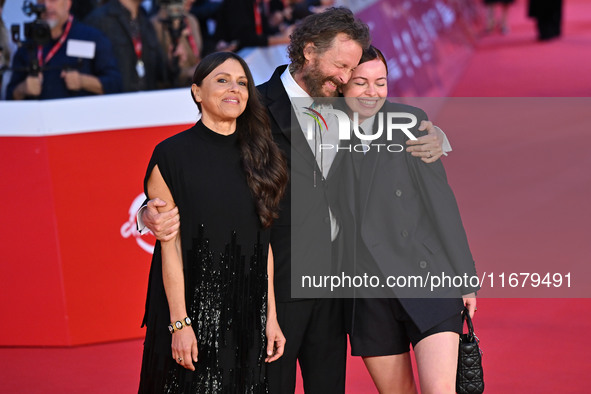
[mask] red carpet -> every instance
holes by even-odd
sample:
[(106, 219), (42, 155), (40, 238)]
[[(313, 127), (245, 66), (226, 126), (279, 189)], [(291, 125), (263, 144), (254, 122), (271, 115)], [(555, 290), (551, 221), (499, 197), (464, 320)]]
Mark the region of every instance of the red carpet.
[(510, 9), (509, 17), (510, 33), (504, 37), (498, 33), (483, 36), (477, 45), (476, 50), (452, 96), (459, 97), (591, 97), (591, 87), (589, 75), (591, 68), (591, 55), (589, 55), (591, 46), (591, 4), (584, 0), (564, 0), (562, 34), (560, 39), (547, 42), (536, 42), (535, 20), (527, 18), (527, 0), (517, 0)]
[[(587, 393), (587, 379), (591, 366), (588, 356), (589, 347), (586, 336), (591, 329), (588, 300), (518, 300), (480, 299), (475, 325), (484, 351), (483, 362), (485, 370), (486, 393)], [(42, 394), (59, 393), (110, 394), (136, 392), (139, 374), (142, 340), (72, 348), (0, 348), (0, 393)], [(347, 393), (377, 393), (360, 358), (349, 358), (347, 385)]]
[[(461, 124), (443, 116), (438, 121), (448, 133), (454, 147), (454, 153), (444, 160), (450, 181), (456, 193), (476, 261), (486, 267), (516, 272), (521, 263), (560, 273), (570, 269), (587, 274), (591, 255), (589, 237), (591, 182), (589, 178), (591, 137), (587, 113), (578, 118), (557, 119), (557, 127), (538, 132), (539, 127), (523, 121), (522, 133), (515, 135), (499, 126), (496, 132), (485, 131), (477, 119)], [(480, 298), (475, 324), (484, 352), (486, 393), (589, 393), (587, 378), (591, 370), (587, 335), (591, 332), (591, 300), (572, 298), (517, 299), (513, 298)], [(481, 39), (462, 79), (454, 91), (455, 97), (591, 97), (589, 73), (591, 69), (591, 3), (585, 0), (565, 0), (564, 34), (561, 39), (547, 43), (535, 42), (534, 23), (525, 17), (525, 1), (519, 1), (512, 7), (510, 17), (511, 32), (508, 36), (492, 35)], [(142, 340), (71, 348), (0, 348), (0, 392), (33, 394), (62, 393), (111, 394), (136, 392), (139, 373)], [(360, 358), (349, 358), (347, 384), (347, 393), (376, 393)], [(5, 315), (3, 324), (13, 324), (16, 331), (21, 324), (35, 324), (43, 331), (43, 322), (13, 322)], [(588, 283), (590, 275), (573, 276), (573, 285)]]

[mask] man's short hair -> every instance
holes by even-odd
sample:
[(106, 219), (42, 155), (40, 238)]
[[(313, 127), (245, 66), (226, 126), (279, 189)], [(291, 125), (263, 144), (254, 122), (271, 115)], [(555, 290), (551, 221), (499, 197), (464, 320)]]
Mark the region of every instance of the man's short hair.
[(323, 12), (306, 17), (294, 30), (290, 37), (290, 43), (288, 48), (288, 52), (291, 62), (292, 71), (298, 71), (305, 65), (304, 48), (307, 43), (313, 43), (318, 53), (321, 54), (331, 47), (335, 38), (339, 33), (343, 33), (356, 42), (364, 49), (368, 48), (370, 44), (370, 35), (368, 26), (358, 18), (355, 17), (350, 9), (343, 7), (333, 7), (328, 9)]

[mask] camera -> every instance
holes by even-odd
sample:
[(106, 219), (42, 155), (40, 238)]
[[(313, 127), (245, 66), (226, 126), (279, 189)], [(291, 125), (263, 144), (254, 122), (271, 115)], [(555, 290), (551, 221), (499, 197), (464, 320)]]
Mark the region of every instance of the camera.
[[(35, 14), (36, 18), (31, 22), (24, 23), (24, 33), (26, 41), (24, 45), (28, 49), (30, 62), (28, 69), (28, 72), (33, 75), (37, 75), (41, 69), (36, 54), (36, 50), (38, 46), (43, 46), (51, 41), (51, 29), (48, 23), (41, 19), (41, 15), (45, 12), (46, 8), (43, 4), (37, 4), (27, 0), (23, 4), (22, 10), (26, 16), (31, 16)], [(13, 42), (18, 45), (22, 45), (20, 37), (20, 25), (11, 25), (11, 33)]]
[(159, 0), (159, 6), (165, 10), (163, 18), (160, 18), (160, 22), (166, 27), (170, 34), (175, 49), (183, 29), (186, 27), (184, 17), (184, 11), (183, 0)]
[[(26, 39), (32, 41), (36, 45), (46, 45), (51, 39), (51, 30), (49, 24), (45, 21), (41, 19), (41, 15), (45, 12), (45, 6), (42, 4), (36, 4), (29, 1), (25, 1), (22, 8), (23, 12), (28, 16), (36, 15), (36, 20), (24, 24), (24, 34)], [(18, 45), (20, 39), (13, 25), (12, 29), (13, 35), (13, 39)]]
[[(158, 5), (165, 10), (164, 17), (160, 18), (159, 20), (169, 33), (172, 47), (170, 52), (174, 53), (179, 43), (183, 31), (186, 27), (184, 12), (184, 7), (183, 0), (160, 0)], [(179, 71), (178, 62), (178, 58), (174, 57), (172, 60), (171, 71), (173, 80), (178, 75)]]
[(166, 10), (166, 19), (175, 20), (183, 18), (184, 12), (183, 0), (160, 0), (159, 5)]
[(183, 6), (183, 0), (161, 0), (157, 3), (159, 3), (160, 7), (165, 9), (167, 18), (172, 19), (181, 19), (184, 13)]

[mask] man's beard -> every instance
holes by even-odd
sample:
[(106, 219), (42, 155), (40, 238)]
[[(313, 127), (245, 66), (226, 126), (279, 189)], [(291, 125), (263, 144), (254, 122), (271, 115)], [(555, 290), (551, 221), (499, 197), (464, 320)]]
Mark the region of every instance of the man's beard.
[[(333, 97), (338, 97), (338, 93), (339, 89), (342, 85), (336, 78), (324, 75), (316, 64), (309, 66), (309, 69), (302, 73), (302, 78), (307, 90), (311, 97), (316, 98), (323, 98), (315, 101), (319, 102), (332, 102)], [(331, 96), (327, 96), (323, 88), (324, 84), (329, 81), (335, 84), (337, 88)]]
[(53, 18), (49, 19), (46, 19), (46, 21), (50, 29), (52, 30), (58, 26), (59, 25), (59, 21), (57, 19)]

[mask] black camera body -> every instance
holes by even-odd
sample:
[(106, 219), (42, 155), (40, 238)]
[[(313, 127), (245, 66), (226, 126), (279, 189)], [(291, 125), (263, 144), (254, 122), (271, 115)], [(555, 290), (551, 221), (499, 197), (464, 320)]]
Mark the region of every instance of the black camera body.
[(170, 34), (173, 46), (173, 52), (176, 47), (183, 31), (186, 27), (184, 15), (183, 0), (159, 0), (159, 6), (165, 10), (164, 17), (159, 19), (160, 21)]
[[(170, 52), (174, 53), (178, 45), (183, 31), (186, 27), (183, 0), (159, 0), (158, 3), (159, 7), (164, 10), (163, 14), (159, 20), (168, 33), (170, 37), (172, 47)], [(172, 57), (169, 72), (170, 70), (169, 78), (173, 86), (180, 72), (178, 61), (180, 61), (176, 55)]]
[(160, 0), (159, 3), (160, 7), (164, 8), (166, 11), (167, 18), (174, 20), (174, 19), (178, 19), (182, 18), (184, 14), (183, 5), (183, 0)]
[[(29, 16), (36, 15), (35, 21), (24, 23), (24, 33), (26, 41), (24, 44), (29, 51), (30, 55), (30, 63), (27, 71), (32, 75), (37, 75), (41, 69), (36, 54), (36, 50), (38, 46), (43, 46), (51, 41), (51, 29), (48, 23), (41, 19), (41, 15), (45, 12), (46, 8), (43, 4), (35, 4), (28, 0), (24, 2), (22, 9), (25, 15)], [(11, 33), (13, 42), (20, 46), (23, 44), (20, 38), (20, 25), (11, 25)]]
[(33, 41), (37, 45), (44, 45), (48, 43), (51, 39), (51, 32), (49, 26), (45, 21), (39, 20), (35, 20), (35, 21), (24, 24), (24, 29), (25, 39)]
[(42, 4), (36, 4), (29, 1), (25, 1), (22, 9), (26, 16), (30, 16), (34, 14), (36, 15), (36, 20), (24, 24), (24, 30), (25, 38), (31, 41), (36, 45), (46, 45), (51, 39), (51, 30), (49, 24), (45, 21), (41, 19), (41, 15), (45, 12), (46, 7)]

